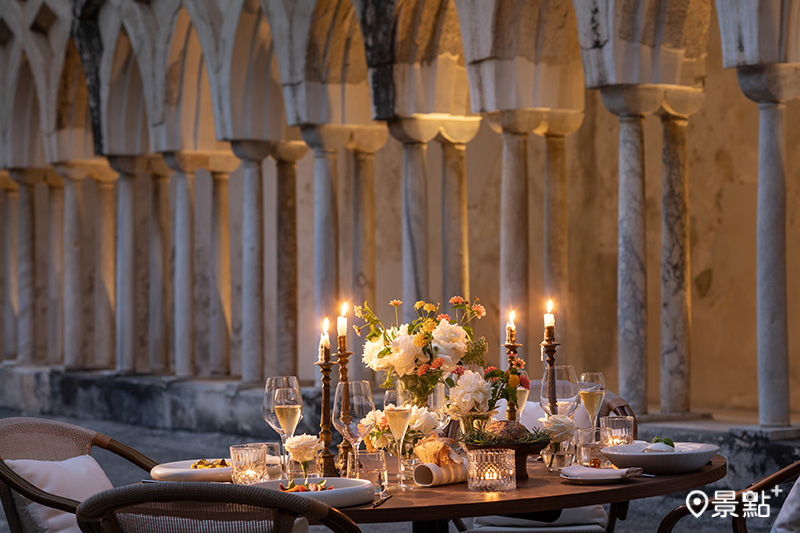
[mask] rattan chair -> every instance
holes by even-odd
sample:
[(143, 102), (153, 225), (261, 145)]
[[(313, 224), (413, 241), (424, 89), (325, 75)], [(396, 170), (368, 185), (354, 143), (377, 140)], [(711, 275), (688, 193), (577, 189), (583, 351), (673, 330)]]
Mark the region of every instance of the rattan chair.
[(193, 533), (199, 531), (211, 533), (254, 533), (259, 532), (290, 533), (297, 518), (302, 517), (323, 525), (337, 533), (359, 533), (360, 529), (353, 521), (336, 509), (314, 499), (255, 486), (189, 482), (165, 482), (124, 486), (101, 492), (84, 500), (78, 507), (77, 518), (82, 532), (89, 533), (113, 532), (128, 533)]
[(108, 450), (124, 458), (148, 472), (157, 463), (139, 452), (101, 433), (67, 423), (44, 419), (19, 417), (0, 420), (0, 497), (10, 529), (12, 533), (23, 533), (28, 530), (23, 524), (12, 494), (14, 491), (37, 503), (64, 511), (75, 513), (79, 502), (47, 492), (33, 485), (17, 474), (3, 460), (27, 459), (45, 461), (60, 461), (81, 455), (89, 454), (92, 447), (97, 446)]
[[(758, 493), (766, 492), (778, 485), (791, 481), (800, 475), (800, 460), (778, 471), (754, 482), (744, 489), (736, 492), (736, 516), (732, 516), (731, 528), (734, 533), (747, 533), (746, 513), (744, 511), (744, 495), (747, 491)], [(684, 504), (671, 511), (662, 520), (658, 528), (658, 533), (670, 533), (681, 519), (690, 514), (688, 507)], [(708, 508), (714, 508), (715, 500), (711, 499)]]

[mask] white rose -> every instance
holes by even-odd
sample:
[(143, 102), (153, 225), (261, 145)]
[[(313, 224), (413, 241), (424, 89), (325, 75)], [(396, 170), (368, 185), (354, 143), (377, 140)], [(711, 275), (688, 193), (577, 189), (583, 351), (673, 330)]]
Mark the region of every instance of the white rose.
[(415, 345), (413, 336), (408, 334), (408, 325), (405, 324), (400, 327), (396, 337), (391, 341), (392, 352), (384, 357), (391, 364), (395, 371), (400, 377), (411, 374), (415, 371), (417, 359), (422, 353), (422, 348)]
[(490, 389), (488, 384), (479, 373), (471, 371), (466, 371), (459, 379), (457, 385), (450, 390), (450, 395), (451, 403), (463, 413), (467, 413), (471, 411), (478, 412), (485, 412), (489, 410), (488, 405), (488, 401), (490, 397)]
[(313, 460), (317, 453), (323, 446), (321, 441), (315, 436), (304, 434), (288, 438), (285, 444), (285, 449), (290, 453), (292, 460), (302, 464)]
[(539, 419), (545, 430), (549, 433), (551, 441), (557, 443), (563, 442), (572, 436), (577, 428), (575, 423), (568, 415), (553, 415), (548, 418)]
[(413, 406), (411, 416), (410, 418), (408, 431), (418, 431), (425, 435), (432, 433), (438, 426), (438, 421), (434, 415), (425, 407), (421, 407)]
[(379, 357), (379, 353), (386, 347), (383, 343), (383, 338), (382, 336), (372, 340), (365, 341), (362, 359), (366, 366), (375, 371), (388, 370), (392, 367), (386, 357)]
[(432, 333), (433, 339), (432, 346), (436, 349), (439, 356), (443, 358), (446, 362), (441, 367), (446, 372), (451, 372), (458, 364), (465, 353), (468, 339), (466, 332), (462, 327), (456, 324), (451, 324), (448, 320), (442, 319)]

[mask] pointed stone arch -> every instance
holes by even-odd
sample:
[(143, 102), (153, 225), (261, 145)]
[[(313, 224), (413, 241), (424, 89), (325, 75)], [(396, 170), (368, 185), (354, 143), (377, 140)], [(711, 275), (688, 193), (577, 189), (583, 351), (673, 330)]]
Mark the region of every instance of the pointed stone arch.
[(103, 75), (107, 82), (108, 92), (102, 95), (101, 112), (101, 122), (106, 153), (118, 155), (136, 155), (148, 153), (150, 145), (147, 121), (147, 109), (141, 74), (131, 41), (123, 26), (121, 27), (107, 68)]
[(45, 152), (41, 128), (41, 114), (38, 93), (30, 64), (24, 52), (21, 57), (17, 78), (14, 86), (9, 125), (6, 160), (7, 167), (14, 168), (41, 167), (45, 165)]
[(89, 93), (79, 52), (74, 42), (71, 38), (67, 44), (64, 56), (62, 69), (57, 86), (54, 122), (54, 130), (49, 141), (50, 149), (49, 160), (54, 161), (70, 161), (90, 159), (94, 157), (94, 147), (89, 104)]

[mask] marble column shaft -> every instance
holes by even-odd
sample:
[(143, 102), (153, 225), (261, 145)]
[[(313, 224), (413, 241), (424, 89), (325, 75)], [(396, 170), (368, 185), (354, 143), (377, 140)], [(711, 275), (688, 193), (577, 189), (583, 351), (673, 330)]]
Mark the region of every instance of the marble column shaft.
[(330, 316), (339, 310), (339, 277), (337, 183), (337, 154), (336, 150), (313, 146), (315, 158), (314, 183), (314, 210), (315, 284), (315, 315), (321, 325), (321, 317)]
[(558, 310), (558, 329), (561, 333), (559, 340), (562, 346), (559, 350), (561, 362), (566, 361), (565, 356), (568, 352), (566, 348), (566, 333), (569, 329), (569, 279), (568, 256), (568, 196), (566, 164), (566, 137), (562, 135), (549, 135), (545, 136), (546, 146), (544, 204), (544, 269), (545, 297), (553, 300)]
[(86, 298), (83, 284), (82, 239), (84, 210), (83, 201), (83, 181), (86, 176), (78, 176), (73, 173), (64, 173), (65, 181), (64, 232), (64, 365), (68, 368), (79, 368), (86, 363), (83, 351), (84, 347), (83, 299)]
[(56, 365), (62, 364), (64, 353), (64, 234), (65, 193), (64, 181), (56, 175), (50, 175), (47, 182), (49, 194), (48, 201), (48, 240), (47, 275), (47, 363)]
[(263, 376), (265, 342), (264, 337), (264, 232), (262, 160), (269, 154), (270, 143), (254, 141), (233, 142), (234, 153), (242, 160), (244, 185), (243, 204), (242, 310), (242, 331), (241, 376), (243, 382), (259, 382)]
[(194, 295), (193, 291), (194, 275), (194, 169), (180, 169), (175, 171), (175, 249), (174, 290), (175, 306), (174, 331), (175, 375), (181, 377), (193, 376), (195, 370), (194, 347)]
[(165, 170), (152, 172), (151, 213), (149, 224), (150, 243), (149, 292), (149, 371), (158, 373), (169, 370), (169, 327), (172, 296), (170, 274), (170, 253), (169, 175)]
[(2, 230), (3, 246), (3, 283), (2, 324), (3, 330), (2, 343), (3, 359), (13, 359), (17, 353), (18, 284), (18, 272), (17, 268), (18, 246), (19, 194), (17, 188), (6, 188), (5, 193)]
[(114, 185), (113, 180), (98, 180), (97, 184), (95, 262), (96, 260), (94, 293), (95, 299), (95, 364), (101, 368), (111, 368), (115, 367), (116, 279), (115, 254), (116, 227), (115, 204), (113, 193)]
[(441, 138), (442, 153), (442, 272), (442, 302), (447, 302), (452, 296), (459, 295), (470, 301), (469, 278), (469, 250), (467, 190), (465, 144), (461, 143), (453, 143)]
[(35, 310), (35, 240), (34, 191), (35, 179), (27, 179), (25, 170), (11, 170), (12, 177), (19, 183), (18, 226), (18, 268), (17, 272), (18, 286), (17, 348), (17, 361), (22, 364), (29, 365), (35, 363), (35, 344), (36, 326), (34, 314)]
[[(112, 157), (112, 167), (120, 172), (118, 182), (116, 260), (116, 289), (115, 293), (116, 309), (116, 371), (121, 372), (133, 372), (135, 368), (135, 300), (136, 296), (135, 263), (135, 195), (136, 175), (133, 168), (122, 169)], [(126, 158), (131, 166), (136, 164), (135, 158)]]
[(230, 371), (231, 304), (230, 230), (229, 225), (229, 197), (228, 192), (229, 172), (212, 172), (212, 209), (211, 262), (212, 268), (209, 319), (210, 334), (209, 351), (209, 366), (212, 375), (228, 375)]
[[(505, 339), (505, 318), (510, 310), (514, 310), (521, 321), (529, 321), (528, 290), (528, 252), (529, 248), (528, 205), (527, 134), (514, 132), (505, 130), (502, 135), (503, 143), (501, 185), (500, 230), (500, 301), (501, 331), (500, 339)], [(517, 328), (517, 343), (526, 344), (524, 328)], [(501, 357), (501, 367), (507, 365), (505, 358)]]
[(403, 320), (408, 323), (418, 317), (413, 305), (419, 300), (429, 300), (432, 296), (429, 291), (428, 274), (427, 194), (427, 165), (426, 160), (427, 142), (403, 142), (402, 201), (402, 242)]
[(786, 152), (784, 119), (785, 113), (785, 104), (780, 102), (760, 102), (759, 107), (759, 169), (757, 215), (757, 312), (759, 421), (762, 426), (790, 426), (790, 418), (787, 316), (786, 245)]
[(276, 339), (274, 352), (270, 350), (267, 354), (267, 365), (275, 370), (276, 375), (296, 375), (298, 370), (298, 273), (297, 220), (297, 188), (296, 171), (297, 161), (307, 153), (308, 149), (304, 143), (297, 141), (281, 141), (273, 146), (271, 154), (277, 163), (277, 263), (276, 271), (277, 287), (275, 331)]
[(687, 153), (687, 132), (688, 118), (664, 113), (661, 117), (663, 130), (662, 165), (662, 237), (661, 260), (661, 345), (660, 396), (660, 409), (662, 413), (687, 413), (690, 409), (690, 382), (691, 320), (689, 206), (688, 164)]
[(622, 114), (619, 119), (620, 126), (619, 141), (618, 272), (618, 311), (617, 315), (618, 327), (620, 396), (626, 399), (636, 413), (647, 414), (647, 344), (646, 340), (647, 322), (646, 244), (645, 217), (644, 114)]

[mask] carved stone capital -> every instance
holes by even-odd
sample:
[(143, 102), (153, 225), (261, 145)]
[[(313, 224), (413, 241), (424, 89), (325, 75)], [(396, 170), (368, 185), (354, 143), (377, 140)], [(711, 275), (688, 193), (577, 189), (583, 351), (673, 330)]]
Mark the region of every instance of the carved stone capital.
[(55, 166), (55, 171), (62, 177), (67, 180), (74, 181), (80, 181), (87, 178), (93, 179), (99, 182), (112, 182), (117, 179), (117, 173), (111, 169), (108, 162), (104, 159), (97, 158), (93, 160), (71, 161), (59, 163)]
[(704, 101), (705, 94), (703, 89), (679, 86), (667, 86), (664, 90), (662, 105), (657, 114), (676, 116), (686, 118), (698, 111), (701, 107)]
[(537, 131), (544, 126), (546, 126), (546, 115), (544, 110), (538, 109), (517, 109), (496, 112), (487, 114), (486, 117), (491, 128), (498, 133), (507, 132), (517, 134), (525, 134)]
[(382, 122), (376, 122), (370, 125), (358, 126), (353, 127), (352, 137), (347, 147), (355, 151), (370, 153), (375, 153), (383, 146), (388, 138), (389, 132), (387, 125)]
[(0, 189), (11, 191), (15, 191), (18, 190), (18, 185), (11, 178), (10, 174), (8, 170), (0, 170)]
[(115, 156), (111, 155), (107, 157), (111, 168), (120, 173), (129, 176), (134, 176), (147, 172), (149, 165), (149, 158), (145, 156)]
[(539, 126), (534, 132), (538, 135), (545, 136), (567, 136), (576, 131), (582, 124), (585, 114), (581, 111), (561, 109), (547, 109), (545, 113), (544, 123)]
[(606, 86), (600, 90), (605, 107), (612, 113), (619, 116), (632, 115), (644, 116), (644, 115), (657, 112), (661, 107), (664, 97), (664, 87), (653, 84), (646, 84)]
[(48, 175), (53, 171), (49, 168), (11, 168), (9, 171), (11, 179), (15, 181), (16, 183), (21, 185), (32, 186), (39, 182), (46, 182)]
[(392, 118), (388, 123), (389, 129), (393, 137), (404, 143), (427, 143), (439, 136), (450, 142), (460, 144), (466, 143), (476, 135), (480, 125), (481, 116), (465, 116), (445, 114), (416, 114), (416, 115)]
[(771, 63), (751, 66), (741, 66), (737, 68), (737, 75), (740, 88), (747, 97), (756, 102), (784, 102), (795, 98), (800, 92), (800, 63)]
[(234, 153), (238, 158), (243, 160), (247, 163), (251, 163), (260, 164), (269, 154), (273, 143), (267, 141), (245, 140), (234, 140), (230, 142)]
[(240, 164), (238, 159), (234, 155), (227, 151), (213, 151), (209, 150), (205, 151), (181, 150), (182, 151), (164, 152), (163, 154), (164, 160), (168, 167), (177, 172), (192, 173), (201, 168), (205, 169), (211, 172), (230, 172), (236, 169)]
[(350, 141), (352, 134), (352, 127), (341, 125), (315, 124), (301, 126), (301, 131), (303, 139), (310, 147), (316, 151), (329, 152), (334, 152), (343, 147)]
[(305, 156), (308, 151), (308, 147), (304, 141), (280, 141), (271, 146), (270, 154), (276, 161), (293, 163)]

